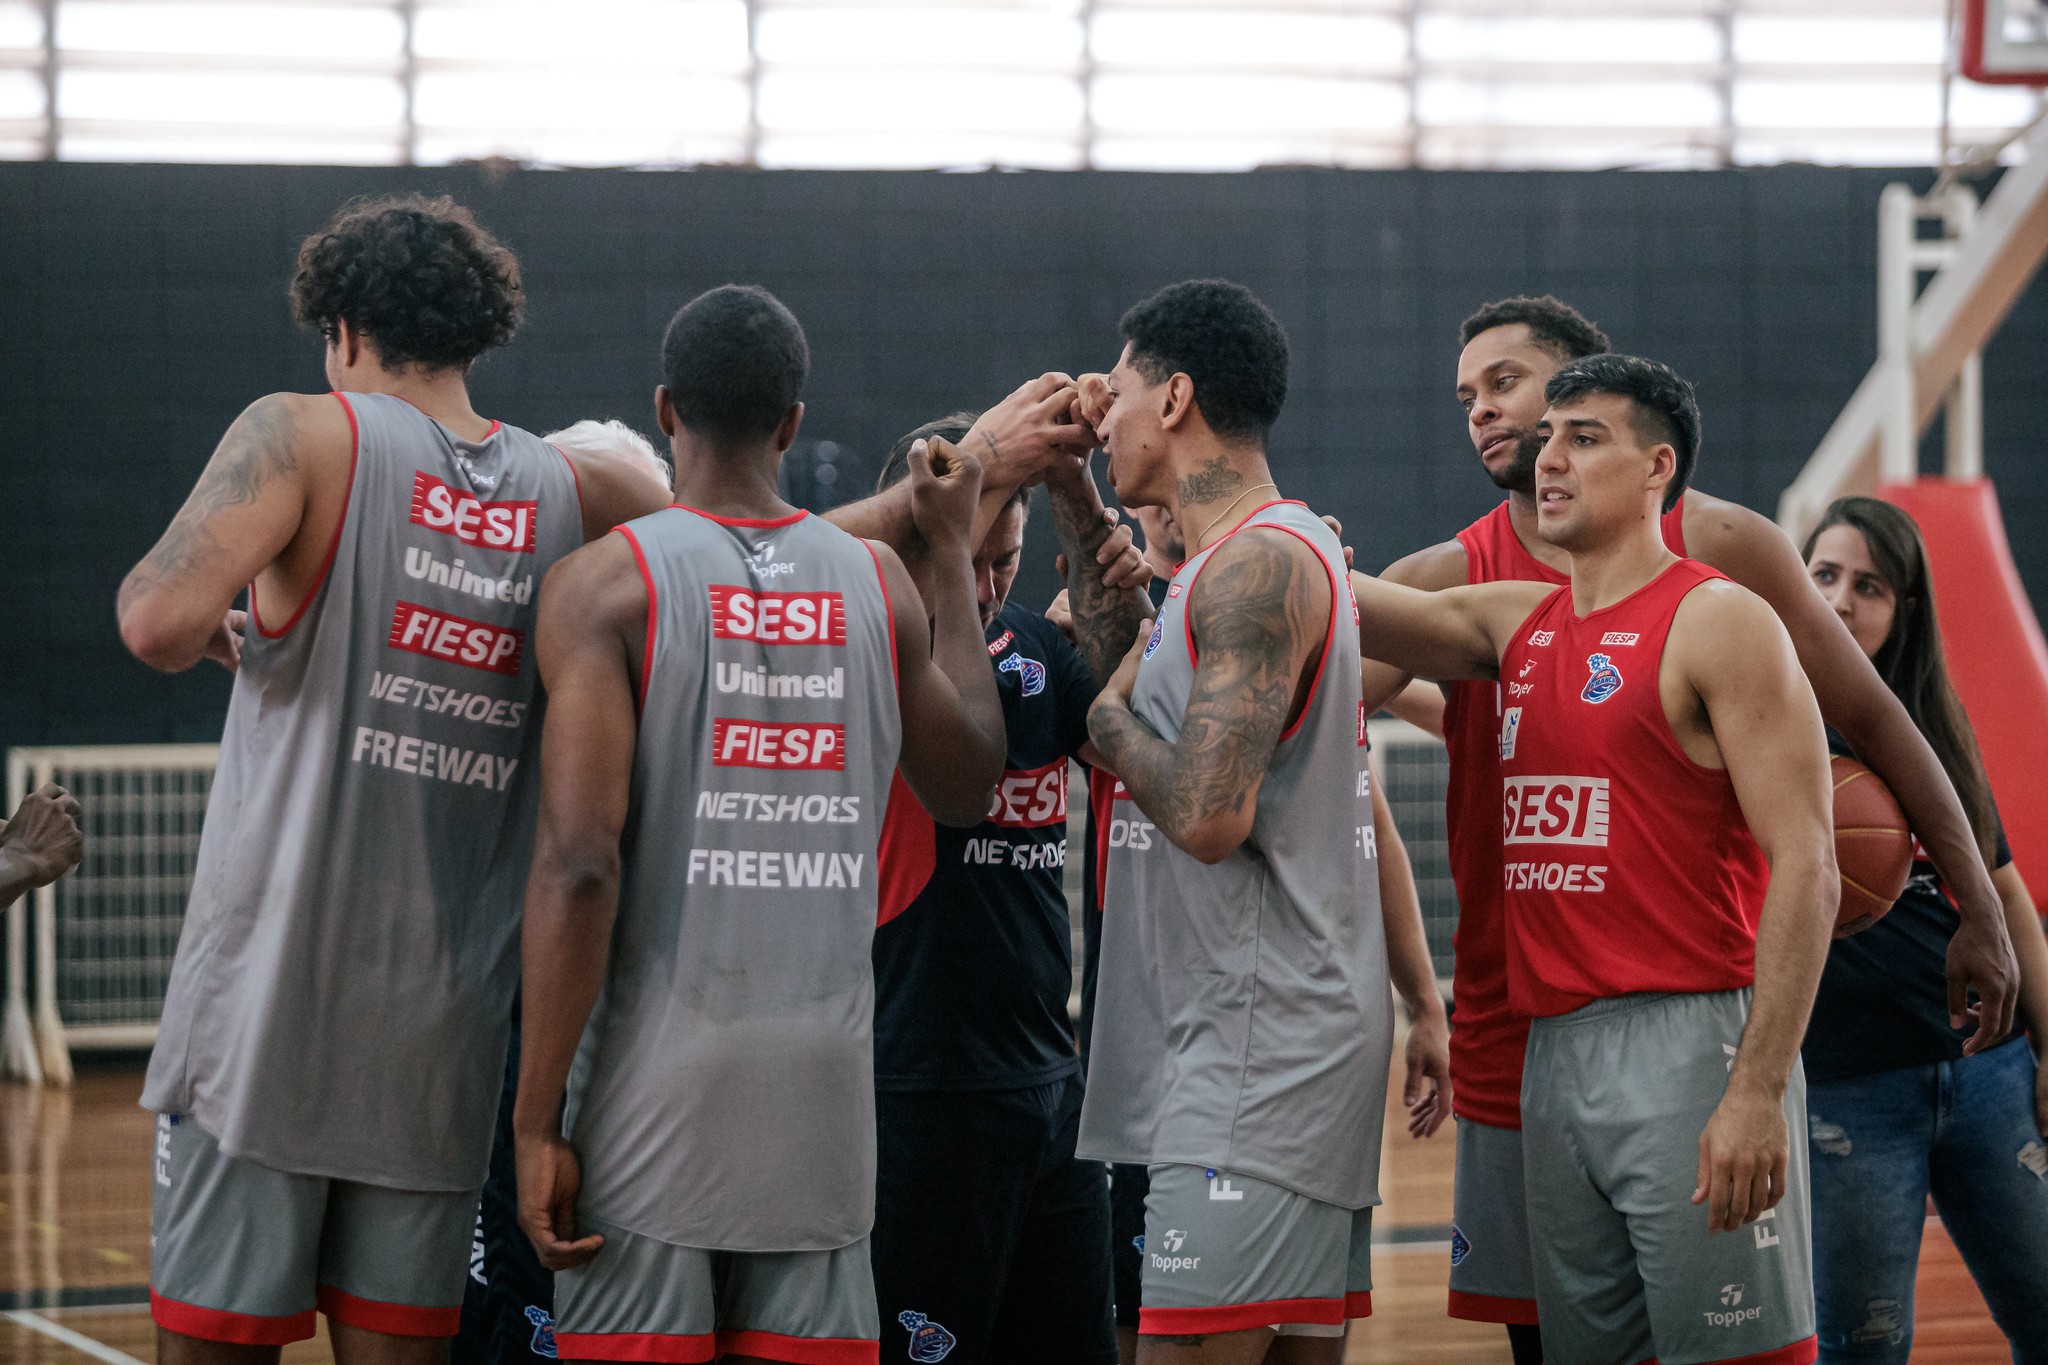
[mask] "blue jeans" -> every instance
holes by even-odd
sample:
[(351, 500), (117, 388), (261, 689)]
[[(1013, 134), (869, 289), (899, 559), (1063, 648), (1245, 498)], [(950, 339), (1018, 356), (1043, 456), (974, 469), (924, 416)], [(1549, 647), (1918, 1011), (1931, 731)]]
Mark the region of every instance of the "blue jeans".
[(1815, 1285), (1821, 1365), (1906, 1365), (1913, 1340), (1914, 1287), (1929, 1194), (2011, 1348), (2014, 1365), (2048, 1365), (2048, 1149), (2034, 1123), (2033, 1094), (2036, 1062), (2024, 1037), (1959, 1061), (1902, 1068), (1842, 1081), (1808, 1083)]

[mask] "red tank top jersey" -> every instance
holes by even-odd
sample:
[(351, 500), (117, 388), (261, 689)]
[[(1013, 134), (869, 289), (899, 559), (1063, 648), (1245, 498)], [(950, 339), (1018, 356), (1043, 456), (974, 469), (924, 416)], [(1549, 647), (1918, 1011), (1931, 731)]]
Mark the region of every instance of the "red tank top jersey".
[(1503, 878), (1510, 1006), (1519, 1014), (1552, 1017), (1601, 999), (1641, 992), (1709, 992), (1741, 988), (1752, 983), (1756, 921), (1767, 872), (1726, 770), (1701, 766), (1684, 753), (1665, 714), (1657, 682), (1668, 632), (1681, 601), (1701, 583), (1725, 577), (1696, 561), (1680, 559), (1624, 600), (1583, 617), (1575, 616), (1569, 587), (1559, 588), (1531, 614), (1501, 658), (1506, 706), (1501, 721)]
[[(1443, 722), (1450, 767), (1446, 801), (1449, 863), (1460, 909), (1455, 935), (1453, 996), (1457, 1011), (1450, 1044), (1454, 1113), (1469, 1120), (1507, 1129), (1520, 1128), (1519, 1098), (1529, 1021), (1509, 1008), (1503, 915), (1500, 757), (1501, 685), (1494, 682), (1457, 682), (1446, 685), (1447, 702)], [(1532, 556), (1514, 531), (1506, 501), (1457, 535), (1468, 559), (1467, 582), (1532, 581), (1565, 584), (1569, 579)], [(1682, 501), (1661, 519), (1665, 542), (1675, 553), (1684, 554)]]

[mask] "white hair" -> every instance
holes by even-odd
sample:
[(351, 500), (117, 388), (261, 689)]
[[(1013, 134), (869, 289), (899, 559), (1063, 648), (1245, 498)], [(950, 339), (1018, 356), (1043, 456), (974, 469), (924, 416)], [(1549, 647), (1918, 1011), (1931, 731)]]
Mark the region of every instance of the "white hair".
[(668, 487), (673, 488), (671, 469), (645, 437), (618, 419), (585, 419), (542, 437), (548, 443), (587, 454), (600, 455), (620, 455), (636, 460), (652, 471)]

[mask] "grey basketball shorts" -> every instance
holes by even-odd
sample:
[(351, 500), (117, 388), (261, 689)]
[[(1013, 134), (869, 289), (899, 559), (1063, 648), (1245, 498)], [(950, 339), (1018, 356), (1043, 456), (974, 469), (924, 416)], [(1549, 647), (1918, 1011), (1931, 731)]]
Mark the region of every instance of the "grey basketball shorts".
[(1456, 1159), (1448, 1316), (1458, 1319), (1509, 1324), (1536, 1324), (1538, 1315), (1524, 1186), (1523, 1134), (1519, 1130), (1499, 1128), (1461, 1118), (1456, 1120)]
[(1558, 1365), (1633, 1365), (1653, 1357), (1664, 1365), (1740, 1361), (1748, 1365), (1806, 1365), (1817, 1357), (1803, 1073), (1796, 1063), (1783, 1105), (1789, 1139), (1786, 1194), (1774, 1208), (1748, 1225), (1709, 1235), (1707, 1205), (1690, 1202), (1697, 1181), (1700, 1135), (1725, 1092), (1730, 1064), (1748, 1016), (1749, 991), (1636, 996), (1596, 1002), (1570, 1014), (1533, 1022), (1521, 1095), (1527, 1200), (1545, 1356)]
[(458, 1328), (478, 1193), (408, 1191), (283, 1171), (222, 1153), (213, 1138), (188, 1116), (158, 1115), (153, 1163), (151, 1309), (156, 1324), (180, 1335), (231, 1344), (278, 1345), (314, 1336), (316, 1310), (353, 1327), (399, 1336), (452, 1337)]
[(1253, 1178), (1197, 1166), (1165, 1164), (1149, 1167), (1139, 1333), (1153, 1335), (1207, 1334), (1263, 1327), (1341, 1327), (1346, 1318), (1371, 1314), (1371, 1208), (1347, 1210)]
[[(599, 1232), (606, 1241), (592, 1261), (555, 1276), (556, 1341), (561, 1359), (652, 1362), (668, 1365), (697, 1365), (730, 1353), (799, 1365), (877, 1365), (880, 1327), (867, 1238), (834, 1250), (766, 1253), (709, 1250), (680, 1246), (586, 1220), (578, 1233)], [(913, 1358), (938, 1360), (945, 1353), (917, 1355), (920, 1345), (950, 1349), (950, 1343), (924, 1340), (944, 1328), (908, 1323)]]

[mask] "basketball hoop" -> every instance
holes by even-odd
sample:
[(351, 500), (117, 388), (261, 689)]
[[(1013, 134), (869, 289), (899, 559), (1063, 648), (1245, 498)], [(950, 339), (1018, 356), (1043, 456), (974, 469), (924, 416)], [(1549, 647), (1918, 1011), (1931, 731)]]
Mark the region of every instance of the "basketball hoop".
[(2048, 87), (2048, 0), (1962, 0), (1957, 54), (1961, 75), (1979, 83)]

